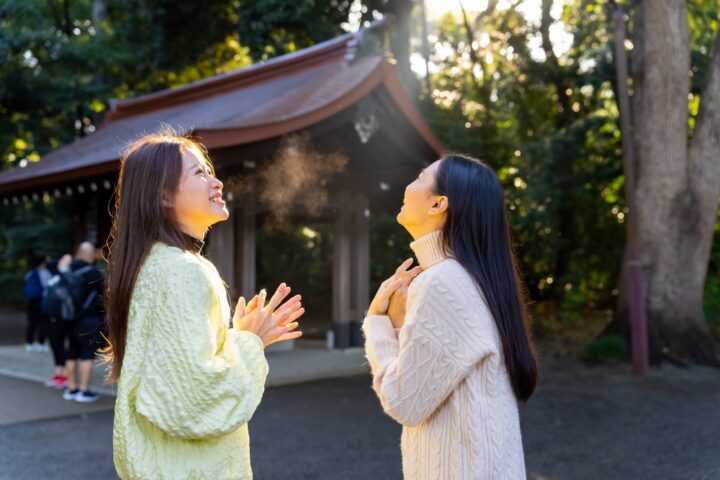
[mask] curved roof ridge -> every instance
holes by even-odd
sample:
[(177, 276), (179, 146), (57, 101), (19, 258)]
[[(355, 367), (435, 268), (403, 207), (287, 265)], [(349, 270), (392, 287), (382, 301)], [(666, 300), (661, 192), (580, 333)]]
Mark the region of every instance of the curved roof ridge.
[(370, 26), (324, 41), (303, 49), (232, 71), (197, 80), (173, 89), (167, 89), (114, 103), (105, 118), (105, 124), (121, 119), (159, 109), (184, 103), (242, 87), (248, 84), (286, 73), (301, 70), (311, 65), (333, 60), (351, 53), (357, 43), (365, 32), (379, 29), (385, 24), (384, 20), (373, 21)]

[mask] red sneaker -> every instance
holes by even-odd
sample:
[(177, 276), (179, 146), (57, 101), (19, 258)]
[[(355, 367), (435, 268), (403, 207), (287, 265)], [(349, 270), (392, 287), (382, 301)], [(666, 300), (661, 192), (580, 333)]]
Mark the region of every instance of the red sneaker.
[(45, 386), (54, 388), (59, 389), (64, 388), (67, 382), (67, 377), (60, 375), (54, 375), (52, 378), (45, 382)]

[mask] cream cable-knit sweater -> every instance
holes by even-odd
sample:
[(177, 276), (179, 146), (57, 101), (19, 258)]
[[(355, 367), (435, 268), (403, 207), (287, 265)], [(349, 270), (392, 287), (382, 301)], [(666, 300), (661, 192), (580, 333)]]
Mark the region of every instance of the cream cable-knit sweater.
[(440, 230), (412, 242), (411, 247), (425, 270), (415, 278), (408, 291), (406, 320), (398, 335), (387, 316), (368, 316), (362, 325), (366, 338), (366, 353), (373, 373), (373, 386), (386, 413), (403, 425), (401, 444), (404, 477), (408, 480), (462, 479), (466, 480), (525, 479), (526, 475), (517, 403), (503, 362), (501, 342), (493, 319), (475, 282), (460, 264), (443, 253)]

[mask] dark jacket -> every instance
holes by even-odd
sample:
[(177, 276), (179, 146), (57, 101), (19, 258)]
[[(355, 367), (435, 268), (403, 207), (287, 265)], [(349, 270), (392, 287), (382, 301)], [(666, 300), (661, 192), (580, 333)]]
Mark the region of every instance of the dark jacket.
[[(91, 269), (82, 274), (88, 286), (87, 292), (88, 296), (91, 292), (95, 292), (95, 298), (86, 313), (86, 316), (90, 316), (102, 318), (104, 317), (103, 299), (104, 291), (104, 278), (102, 273), (93, 265)], [(88, 263), (81, 260), (74, 259), (70, 267), (71, 271), (77, 271), (89, 265)]]

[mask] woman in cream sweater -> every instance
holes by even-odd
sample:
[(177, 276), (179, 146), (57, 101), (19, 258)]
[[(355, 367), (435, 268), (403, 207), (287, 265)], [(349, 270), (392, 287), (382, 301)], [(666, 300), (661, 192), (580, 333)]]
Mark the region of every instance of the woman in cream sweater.
[(235, 310), (232, 327), (226, 289), (215, 267), (199, 253), (208, 227), (229, 217), (222, 196), (223, 185), (216, 177), (202, 145), (168, 131), (138, 140), (123, 154), (109, 249), (106, 306), (110, 348), (105, 352), (111, 366), (110, 379), (118, 383), (113, 439), (115, 468), (122, 479), (252, 479), (247, 423), (261, 400), (268, 368), (263, 347), (275, 342), (299, 337), (295, 320), (303, 314), (299, 295), (280, 305), (291, 290), (282, 283), (267, 304), (264, 290), (247, 305), (241, 297)]
[(386, 413), (403, 425), (401, 444), (404, 477), (409, 480), (463, 479), (470, 480), (524, 479), (526, 475), (517, 402), (525, 402), (533, 393), (537, 379), (536, 362), (527, 327), (527, 314), (511, 242), (502, 189), (494, 172), (480, 161), (459, 155), (449, 155), (428, 166), (405, 190), (404, 202), (397, 219), (415, 239), (410, 245), (420, 264), (410, 271), (411, 259), (402, 264), (393, 276), (383, 283), (371, 304), (363, 328), (366, 338), (366, 351), (373, 374), (373, 386)]

